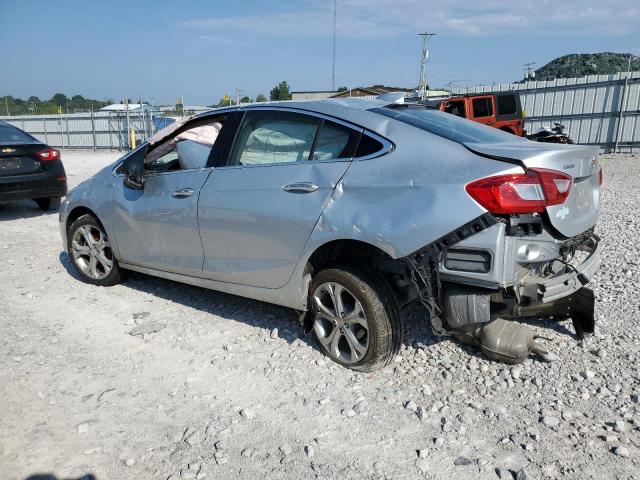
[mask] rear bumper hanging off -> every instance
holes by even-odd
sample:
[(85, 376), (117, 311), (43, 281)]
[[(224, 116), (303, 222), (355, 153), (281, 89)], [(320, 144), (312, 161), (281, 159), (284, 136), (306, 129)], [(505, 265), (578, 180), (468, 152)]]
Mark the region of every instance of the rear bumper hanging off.
[(586, 285), (593, 277), (598, 269), (601, 262), (602, 243), (597, 235), (592, 234), (588, 241), (580, 249), (589, 252), (588, 256), (580, 265), (574, 266), (567, 265), (565, 269), (566, 273), (547, 278), (531, 275), (524, 277), (519, 284), (519, 289), (520, 297), (536, 302), (547, 303), (551, 303), (568, 296), (576, 292)]

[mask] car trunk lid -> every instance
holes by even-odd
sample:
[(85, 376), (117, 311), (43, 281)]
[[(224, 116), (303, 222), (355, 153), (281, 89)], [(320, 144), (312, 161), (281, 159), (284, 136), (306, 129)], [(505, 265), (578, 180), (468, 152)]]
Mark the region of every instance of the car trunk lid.
[(572, 237), (587, 230), (595, 225), (599, 212), (599, 195), (600, 191), (599, 172), (599, 166), (597, 161), (598, 147), (569, 145), (547, 144), (519, 140), (515, 142), (488, 144), (465, 143), (466, 147), (477, 154), (495, 159), (518, 164), (526, 168), (535, 168), (555, 170), (570, 175), (573, 179), (573, 185), (570, 193), (564, 203), (546, 208), (550, 223), (559, 233), (566, 237)]
[(4, 177), (16, 175), (21, 175), (39, 172), (42, 170), (42, 161), (38, 158), (37, 153), (46, 147), (41, 143), (23, 144), (6, 144), (0, 143), (0, 177)]

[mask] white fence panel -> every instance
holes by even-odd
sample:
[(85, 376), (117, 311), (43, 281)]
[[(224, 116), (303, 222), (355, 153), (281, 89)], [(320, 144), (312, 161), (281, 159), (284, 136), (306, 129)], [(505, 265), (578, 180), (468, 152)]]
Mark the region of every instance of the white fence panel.
[(612, 151), (618, 146), (619, 151), (640, 151), (640, 72), (622, 72), (610, 75), (592, 75), (578, 78), (558, 79), (547, 81), (530, 81), (518, 84), (499, 84), (491, 86), (475, 86), (466, 88), (454, 89), (453, 94), (480, 93), (499, 91), (519, 91), (523, 108), (526, 114), (525, 125), (528, 131), (532, 132), (543, 126), (552, 125), (555, 121), (564, 124), (576, 143), (598, 145), (605, 151)]

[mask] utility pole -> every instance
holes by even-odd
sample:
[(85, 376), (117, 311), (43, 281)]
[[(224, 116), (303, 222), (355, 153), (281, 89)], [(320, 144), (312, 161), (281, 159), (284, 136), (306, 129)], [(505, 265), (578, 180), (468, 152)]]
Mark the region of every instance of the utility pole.
[(124, 99), (125, 105), (126, 126), (127, 132), (127, 144), (129, 149), (132, 149), (131, 142), (131, 131), (130, 127), (129, 108), (129, 100), (130, 99), (126, 98)]
[(6, 95), (5, 97), (5, 104), (7, 116), (10, 116), (10, 113), (8, 105), (8, 99)]
[(332, 91), (335, 91), (335, 69), (336, 47), (336, 29), (337, 7), (337, 0), (334, 0), (333, 21), (333, 33), (332, 56)]
[(625, 82), (623, 87), (619, 110), (618, 120), (616, 124), (616, 133), (615, 140), (614, 153), (619, 153), (619, 147), (620, 137), (622, 130), (623, 114), (625, 110), (628, 83), (631, 72), (631, 54), (628, 58), (628, 65), (627, 74), (625, 78)]
[(524, 64), (525, 70), (525, 79), (534, 78), (535, 76), (535, 70), (534, 72), (533, 67), (536, 63), (534, 62), (530, 62), (532, 63), (526, 63)]
[(239, 99), (240, 89), (236, 87), (236, 105), (239, 105)]
[(427, 47), (428, 40), (437, 34), (425, 32), (417, 34), (422, 37), (422, 51), (420, 69), (420, 77), (418, 87), (419, 94), (421, 100), (424, 100), (426, 94), (427, 86), (426, 66), (429, 55), (429, 51)]

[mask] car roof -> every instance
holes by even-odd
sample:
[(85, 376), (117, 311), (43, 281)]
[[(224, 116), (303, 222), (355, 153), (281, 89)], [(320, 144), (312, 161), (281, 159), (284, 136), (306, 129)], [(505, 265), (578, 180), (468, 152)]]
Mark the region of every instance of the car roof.
[(389, 119), (369, 110), (390, 105), (389, 100), (376, 99), (347, 98), (343, 99), (328, 99), (308, 101), (290, 101), (257, 103), (238, 106), (237, 109), (241, 110), (269, 108), (277, 108), (299, 110), (326, 115), (332, 117), (355, 124), (379, 133), (383, 125), (388, 123)]

